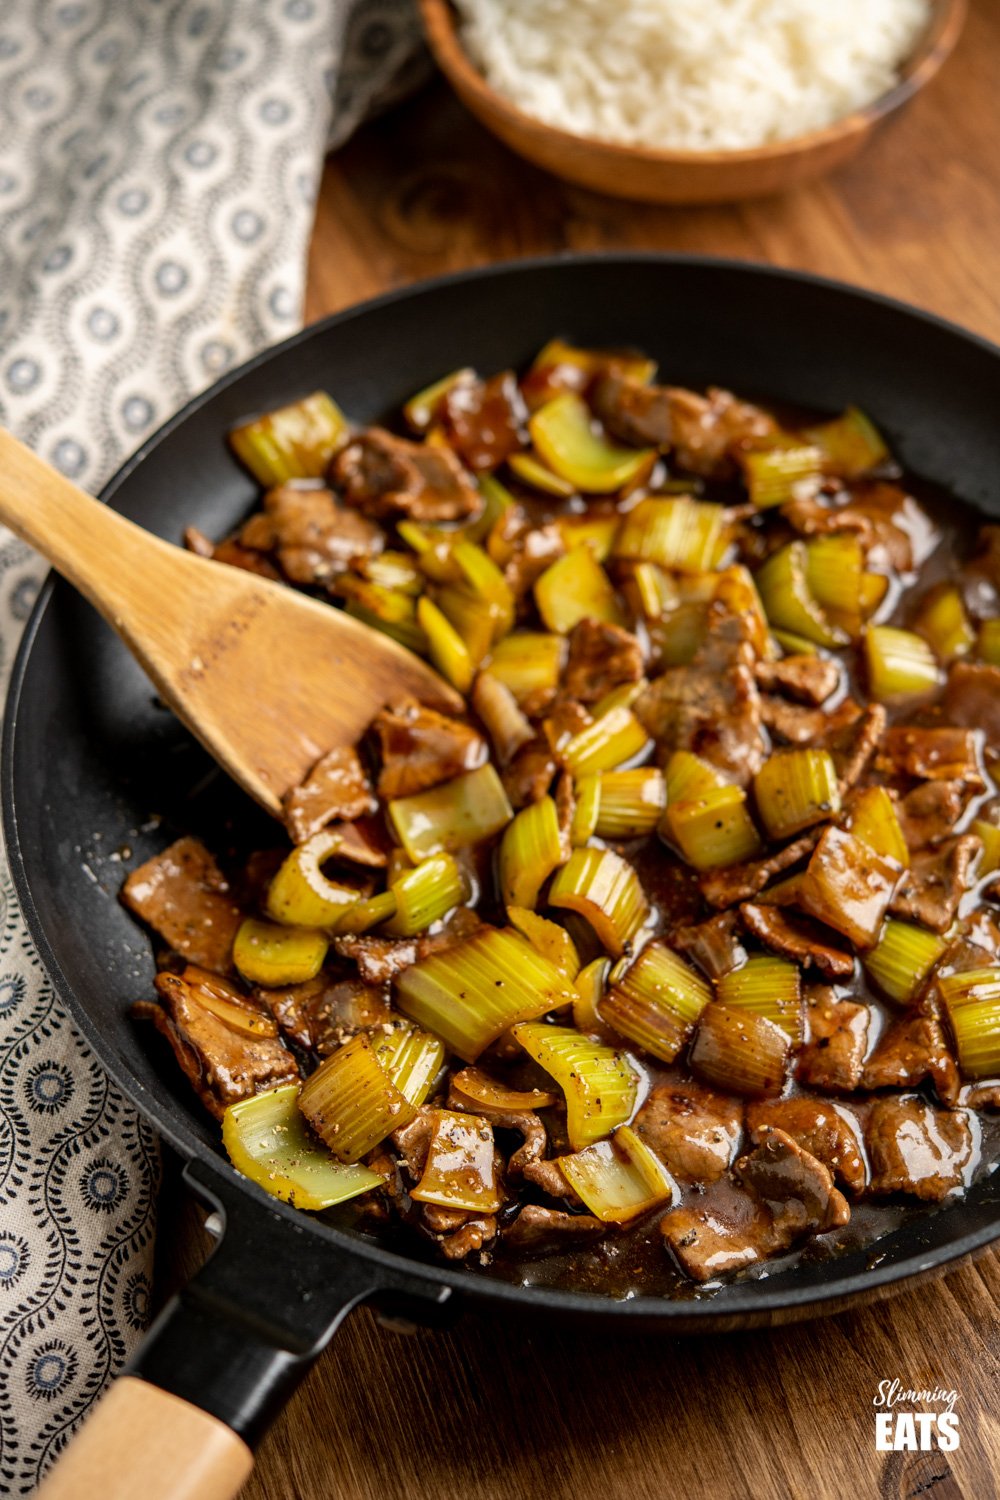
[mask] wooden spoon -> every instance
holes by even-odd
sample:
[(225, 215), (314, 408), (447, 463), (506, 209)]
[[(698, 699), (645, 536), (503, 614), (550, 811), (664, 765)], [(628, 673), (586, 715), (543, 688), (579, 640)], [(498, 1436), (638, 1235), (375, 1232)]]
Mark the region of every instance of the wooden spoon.
[(321, 755), (334, 747), (354, 745), (382, 706), (410, 695), (452, 713), (462, 710), (462, 700), (433, 670), (405, 648), (336, 608), (244, 570), (201, 558), (154, 536), (92, 498), (0, 428), (0, 521), (42, 554), (108, 620), (153, 681), (161, 697), (239, 785), (274, 816), (280, 815), (282, 796), (299, 784)]

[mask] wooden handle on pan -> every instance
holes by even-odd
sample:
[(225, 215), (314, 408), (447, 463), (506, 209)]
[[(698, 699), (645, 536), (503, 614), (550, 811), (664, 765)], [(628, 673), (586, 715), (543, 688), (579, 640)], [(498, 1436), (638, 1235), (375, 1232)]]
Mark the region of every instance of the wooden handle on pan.
[(122, 1376), (112, 1386), (38, 1489), (38, 1500), (233, 1500), (250, 1474), (254, 1459), (248, 1446), (225, 1423), (176, 1396), (133, 1376)]

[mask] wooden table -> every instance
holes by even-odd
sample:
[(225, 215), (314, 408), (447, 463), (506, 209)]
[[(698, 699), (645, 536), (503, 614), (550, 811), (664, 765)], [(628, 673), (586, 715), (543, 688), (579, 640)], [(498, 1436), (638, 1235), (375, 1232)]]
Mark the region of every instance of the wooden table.
[[(997, 1495), (1000, 1461), (1000, 1252), (941, 1281), (862, 1312), (779, 1331), (712, 1339), (618, 1339), (538, 1325), (527, 1331), (467, 1320), (452, 1333), (399, 1338), (363, 1312), (352, 1317), (265, 1442), (246, 1500), (627, 1500), (801, 1500), (931, 1496), (933, 1500), (988, 1500)], [(726, 208), (671, 210), (628, 205), (569, 188), (521, 163), (483, 133), (439, 84), (362, 133), (330, 162), (325, 176), (311, 254), (307, 314), (310, 320), (393, 286), (456, 268), (555, 250), (636, 247), (705, 252), (807, 268), (907, 298), (1000, 341), (1000, 3), (975, 0), (964, 41), (939, 80), (850, 167), (833, 178), (785, 198)], [(873, 1400), (880, 1380), (898, 1378), (904, 1386), (957, 1388), (961, 1443), (956, 1453), (880, 1454), (875, 1451)], [(195, 1265), (205, 1247), (192, 1210), (176, 1218), (168, 1209), (161, 1235), (163, 1255), (174, 1275)]]

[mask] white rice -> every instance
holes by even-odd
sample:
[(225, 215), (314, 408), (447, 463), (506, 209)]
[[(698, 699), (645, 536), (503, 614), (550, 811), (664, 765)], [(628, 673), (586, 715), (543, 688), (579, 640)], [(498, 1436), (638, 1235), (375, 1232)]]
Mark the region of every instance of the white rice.
[(929, 22), (932, 0), (456, 0), (465, 48), (490, 85), (525, 112), (554, 127), (622, 144), (685, 150), (739, 149), (791, 138), (828, 125), (889, 90)]

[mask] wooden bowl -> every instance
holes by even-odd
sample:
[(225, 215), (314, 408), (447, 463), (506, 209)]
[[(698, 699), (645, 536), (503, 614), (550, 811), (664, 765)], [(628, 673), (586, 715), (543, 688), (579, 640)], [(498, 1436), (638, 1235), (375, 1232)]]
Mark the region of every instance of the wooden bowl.
[(434, 58), (467, 108), (512, 150), (559, 177), (613, 196), (663, 204), (723, 202), (783, 191), (835, 168), (857, 155), (882, 120), (902, 106), (933, 78), (957, 42), (967, 15), (967, 0), (937, 0), (925, 36), (903, 69), (899, 83), (872, 103), (825, 128), (765, 147), (727, 151), (670, 151), (624, 146), (559, 130), (527, 115), (490, 87), (468, 57), (459, 38), (455, 13), (449, 0), (419, 0), (426, 36)]

